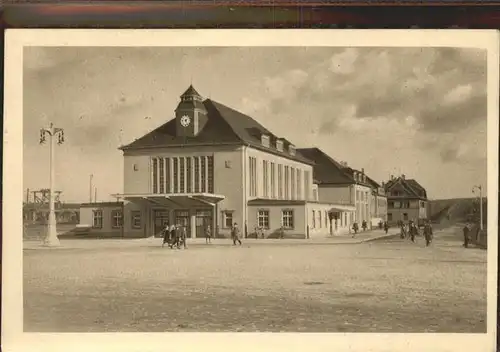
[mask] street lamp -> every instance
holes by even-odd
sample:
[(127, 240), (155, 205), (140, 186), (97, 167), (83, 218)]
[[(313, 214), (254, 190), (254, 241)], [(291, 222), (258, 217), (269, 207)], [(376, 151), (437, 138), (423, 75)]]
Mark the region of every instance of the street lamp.
[(55, 142), (59, 145), (64, 142), (64, 133), (63, 129), (54, 127), (51, 122), (48, 128), (42, 128), (40, 131), (40, 144), (45, 144), (47, 135), (49, 138), (49, 142), (50, 158), (49, 162), (50, 174), (50, 188), (49, 211), (48, 223), (46, 236), (44, 240), (44, 245), (49, 246), (58, 246), (60, 243), (57, 235), (55, 209), (55, 190), (54, 186), (55, 180)]
[(480, 229), (482, 232), (483, 228), (483, 210), (482, 191), (482, 186), (480, 185), (474, 185), (472, 189), (472, 193), (475, 194), (475, 192), (476, 188), (479, 192), (479, 201), (480, 219)]

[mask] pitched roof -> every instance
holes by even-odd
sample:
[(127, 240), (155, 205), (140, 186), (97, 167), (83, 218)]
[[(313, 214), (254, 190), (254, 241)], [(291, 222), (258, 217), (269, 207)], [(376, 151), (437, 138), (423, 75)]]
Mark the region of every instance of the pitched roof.
[(395, 185), (399, 182), (409, 197), (422, 198), (427, 198), (427, 194), (425, 188), (422, 187), (416, 180), (412, 179), (407, 179), (403, 177), (398, 177), (388, 181), (385, 186), (385, 190), (388, 191)]
[(195, 89), (191, 84), (186, 91), (181, 95), (181, 97), (188, 96), (196, 96), (201, 97), (201, 96)]
[[(188, 145), (220, 145), (225, 144), (248, 145), (261, 150), (290, 159), (313, 165), (312, 161), (306, 158), (297, 150), (294, 156), (290, 154), (285, 150), (291, 143), (282, 138), (284, 141), (284, 150), (282, 153), (273, 147), (275, 141), (280, 138), (268, 130), (252, 118), (238, 111), (210, 99), (206, 99), (202, 103), (207, 112), (207, 122), (203, 128), (196, 136), (192, 137), (177, 136), (176, 131), (176, 123), (175, 118), (171, 120), (131, 143), (118, 149), (124, 150), (148, 148)], [(270, 147), (262, 146), (261, 139), (262, 134), (269, 134), (272, 143)]]

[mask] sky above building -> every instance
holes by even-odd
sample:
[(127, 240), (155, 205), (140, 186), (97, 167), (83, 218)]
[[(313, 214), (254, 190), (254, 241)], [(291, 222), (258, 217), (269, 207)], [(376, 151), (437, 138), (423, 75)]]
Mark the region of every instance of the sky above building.
[(173, 118), (180, 96), (191, 83), (201, 95), (248, 114), (279, 136), (285, 137), (300, 147), (318, 147), (339, 161), (345, 161), (353, 168), (361, 169), (378, 182), (387, 181), (391, 174), (414, 178), (426, 188), (430, 198), (470, 197), (472, 185), (481, 184), (486, 188), (487, 160), (486, 50), (441, 48), (400, 48), (262, 47), (150, 48), (30, 47), (24, 49), (24, 73), (23, 180), (25, 189), (49, 188), (48, 145), (39, 145), (39, 130), (50, 122), (65, 130), (65, 143), (56, 149), (57, 188), (63, 192), (61, 198), (68, 202), (89, 201), (89, 175), (93, 174), (98, 200), (111, 200), (111, 194), (123, 192), (123, 158), (119, 146), (130, 142)]

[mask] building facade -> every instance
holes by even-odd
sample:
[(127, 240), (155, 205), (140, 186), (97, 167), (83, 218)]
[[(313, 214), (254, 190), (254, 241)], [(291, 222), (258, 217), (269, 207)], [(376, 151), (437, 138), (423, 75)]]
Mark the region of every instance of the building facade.
[[(321, 198), (319, 187), (313, 183), (313, 162), (301, 154), (291, 142), (272, 133), (249, 116), (209, 99), (204, 100), (191, 85), (182, 96), (175, 112), (175, 118), (126, 146), (121, 147), (124, 159), (124, 192), (115, 196), (123, 201), (123, 232), (142, 233), (146, 237), (159, 235), (164, 223), (178, 224), (187, 228), (188, 237), (203, 237), (207, 226), (219, 237), (229, 237), (232, 224), (237, 224), (245, 234), (263, 230), (266, 237), (274, 236), (282, 226), (287, 237), (300, 237), (330, 235), (334, 230), (332, 215), (339, 206), (343, 209), (354, 209), (348, 205), (339, 205)], [(139, 224), (133, 228), (128, 227), (132, 223)]]
[(414, 179), (407, 179), (404, 174), (399, 177), (390, 176), (392, 177), (384, 186), (387, 196), (388, 206), (387, 221), (392, 224), (396, 224), (400, 221), (407, 222), (411, 221), (420, 222), (428, 218), (427, 214), (428, 202), (426, 190)]

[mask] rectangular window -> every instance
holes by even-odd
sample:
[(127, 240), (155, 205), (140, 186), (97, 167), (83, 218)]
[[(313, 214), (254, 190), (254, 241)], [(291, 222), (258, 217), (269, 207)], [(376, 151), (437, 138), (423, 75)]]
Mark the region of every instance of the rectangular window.
[(159, 158), (158, 160), (159, 166), (159, 192), (160, 194), (164, 194), (165, 192), (165, 175), (164, 160), (163, 158)]
[(194, 157), (194, 169), (195, 178), (194, 183), (195, 183), (194, 187), (194, 191), (195, 193), (199, 193), (200, 191), (200, 175), (201, 177), (200, 168), (200, 157)]
[(224, 211), (223, 214), (223, 224), (224, 228), (232, 228), (233, 224), (233, 211)]
[(187, 158), (181, 157), (180, 160), (180, 186), (179, 193), (184, 193), (186, 192), (185, 185), (185, 159)]
[(207, 158), (208, 166), (207, 164), (208, 171), (207, 169), (208, 177), (208, 193), (213, 193), (214, 191), (214, 161), (213, 156), (208, 156)]
[(285, 193), (284, 196), (286, 200), (290, 199), (290, 187), (289, 189), (290, 183), (290, 172), (289, 174), (290, 169), (289, 166), (285, 166), (284, 169), (284, 188)]
[(173, 159), (173, 163), (174, 171), (173, 169), (174, 185), (174, 193), (179, 193), (179, 175), (178, 168), (179, 158), (175, 158)]
[(325, 218), (325, 228), (328, 228), (328, 214), (326, 210), (324, 214), (325, 215), (324, 220)]
[(95, 228), (102, 228), (103, 212), (102, 210), (93, 210), (93, 223), (92, 227)]
[(388, 204), (388, 208), (394, 208), (394, 202), (393, 201), (389, 201)]
[(283, 199), (283, 165), (279, 164), (278, 167), (278, 197), (279, 199)]
[(304, 171), (304, 188), (305, 200), (309, 200), (310, 194), (310, 182), (309, 178), (310, 176), (310, 172), (308, 171)]
[(291, 177), (291, 181), (290, 179), (291, 185), (291, 199), (296, 199), (296, 177), (295, 168), (291, 167), (290, 169)]
[(156, 194), (157, 192), (158, 194), (158, 160), (157, 158), (153, 158), (152, 167), (152, 179), (153, 177), (152, 184), (152, 193)]
[(112, 228), (121, 228), (122, 224), (122, 218), (123, 218), (121, 210), (113, 210), (111, 213), (111, 220)]
[(165, 158), (165, 193), (171, 193), (170, 189), (171, 181), (172, 181), (170, 175), (170, 158)]
[(136, 229), (140, 229), (141, 227), (141, 212), (139, 211), (131, 211), (131, 228)]
[(318, 199), (317, 191), (318, 191), (317, 189), (313, 189), (313, 200), (317, 201)]
[(313, 209), (312, 211), (312, 228), (315, 228), (316, 226), (316, 213)]
[(187, 193), (191, 193), (193, 192), (192, 185), (193, 178), (192, 171), (192, 159), (191, 157), (187, 157), (186, 160), (187, 186)]
[(206, 167), (207, 169), (206, 161), (206, 157), (202, 156), (204, 157), (201, 157), (201, 192), (204, 193), (207, 191), (206, 182)]
[(256, 165), (257, 165), (255, 157), (249, 157), (249, 161), (250, 181), (250, 196), (252, 197), (256, 197), (257, 195), (257, 174)]
[(271, 177), (271, 196), (272, 198), (276, 198), (276, 164), (273, 162), (271, 162), (270, 179)]
[(296, 181), (297, 195), (297, 199), (302, 199), (302, 193), (301, 188), (302, 184), (301, 177), (301, 172), (303, 172), (299, 169), (296, 169)]
[(270, 228), (269, 217), (269, 211), (267, 210), (259, 210), (258, 213), (258, 226), (259, 228), (268, 229)]
[(282, 225), (284, 228), (285, 229), (293, 229), (294, 227), (293, 210), (283, 210), (282, 213)]
[(405, 213), (403, 215), (403, 220), (407, 221), (408, 219), (408, 215), (409, 214)]
[(269, 197), (269, 185), (268, 180), (269, 182), (268, 173), (268, 163), (265, 159), (262, 164), (263, 170), (263, 183), (264, 193), (264, 197)]
[(318, 220), (319, 228), (322, 228), (322, 212), (320, 211), (318, 211)]
[(392, 213), (387, 213), (388, 221), (392, 221), (393, 217), (392, 218)]

